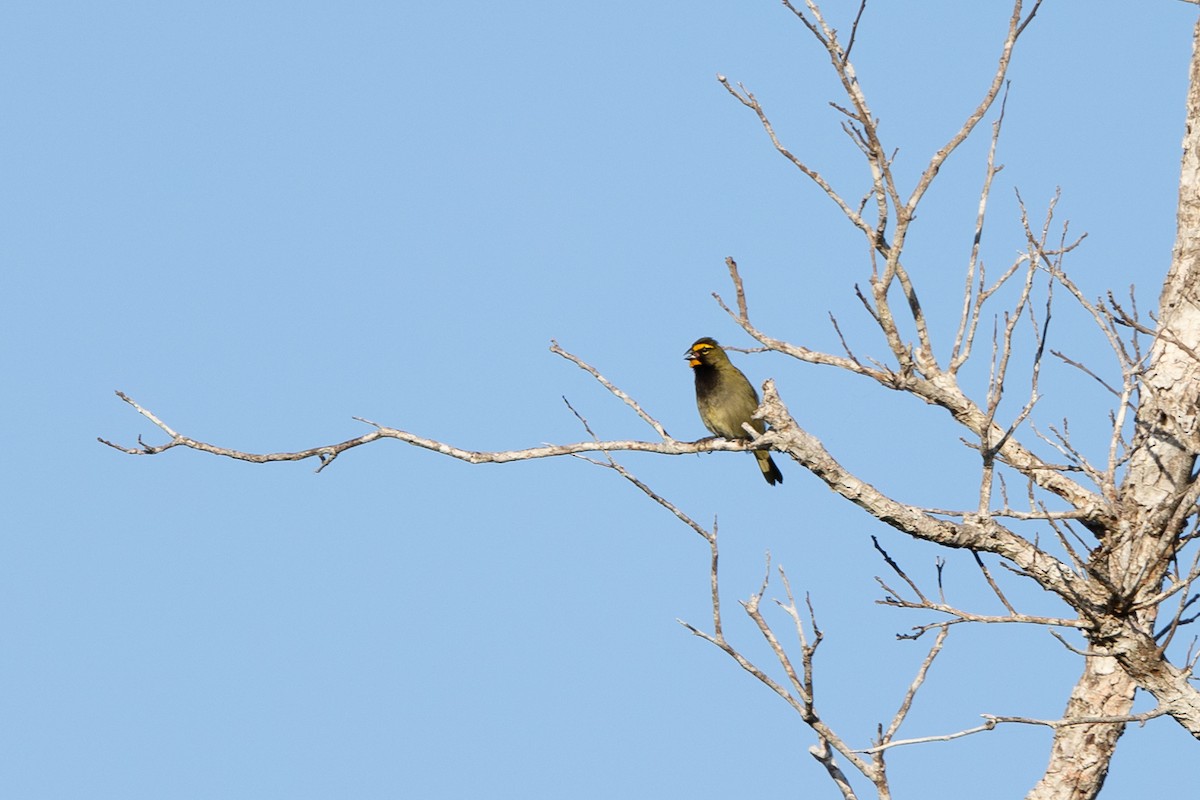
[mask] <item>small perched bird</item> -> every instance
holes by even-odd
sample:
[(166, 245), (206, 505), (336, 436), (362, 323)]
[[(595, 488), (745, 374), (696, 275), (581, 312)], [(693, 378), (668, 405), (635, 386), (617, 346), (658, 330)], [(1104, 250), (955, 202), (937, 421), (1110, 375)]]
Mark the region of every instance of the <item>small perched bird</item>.
[[(760, 434), (765, 433), (766, 423), (751, 418), (759, 405), (759, 398), (754, 388), (742, 372), (732, 364), (727, 354), (713, 338), (705, 337), (696, 341), (684, 355), (694, 372), (697, 406), (703, 425), (715, 435), (728, 439), (752, 439), (742, 426), (747, 423)], [(772, 485), (783, 482), (783, 476), (767, 451), (758, 450), (753, 453), (766, 481)]]

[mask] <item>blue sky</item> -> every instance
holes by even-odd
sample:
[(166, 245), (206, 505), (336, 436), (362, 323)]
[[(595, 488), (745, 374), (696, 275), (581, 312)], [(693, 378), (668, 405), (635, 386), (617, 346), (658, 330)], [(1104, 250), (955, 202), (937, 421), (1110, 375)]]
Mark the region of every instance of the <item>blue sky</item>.
[[(149, 459), (124, 456), (95, 441), (162, 437), (112, 394), (120, 388), (187, 436), (250, 451), (294, 450), (362, 434), (356, 415), (474, 449), (504, 449), (585, 438), (563, 395), (608, 439), (653, 433), (581, 371), (546, 351), (551, 338), (590, 361), (683, 439), (703, 436), (682, 351), (698, 336), (749, 344), (709, 296), (730, 293), (723, 258), (740, 261), (755, 321), (775, 337), (836, 351), (831, 311), (862, 355), (885, 352), (852, 296), (869, 269), (861, 242), (828, 201), (772, 151), (753, 117), (714, 80), (719, 72), (755, 91), (787, 143), (857, 197), (867, 183), (827, 101), (840, 99), (821, 52), (779, 3), (205, 3), (11, 3), (0, 15), (3, 301), (8, 512), (1, 552), (0, 794), (25, 798), (612, 797), (834, 796), (807, 749), (813, 739), (785, 705), (675, 621), (707, 622), (707, 550), (701, 540), (612, 474), (573, 459), (477, 468), (388, 441), (349, 452), (319, 476), (310, 463), (255, 466), (179, 450)], [(985, 258), (1003, 265), (1021, 245), (1013, 188), (1040, 214), (1061, 186), (1060, 217), (1089, 239), (1068, 265), (1090, 296), (1136, 284), (1143, 312), (1153, 307), (1170, 252), (1193, 6), (1048, 3), (1017, 48)], [(702, 522), (719, 517), (729, 634), (759, 658), (766, 655), (732, 603), (758, 587), (767, 549), (814, 604), (827, 638), (818, 659), (819, 703), (836, 730), (863, 747), (894, 710), (926, 648), (893, 635), (930, 618), (880, 607), (871, 534), (925, 582), (939, 553), (875, 524), (783, 459), (784, 485), (768, 489), (747, 456), (623, 457), (629, 468)], [(999, 51), (1007, 10), (942, 0), (870, 7), (854, 51), (859, 74), (907, 181), (975, 104)], [(832, 371), (762, 355), (736, 358), (756, 383), (773, 376), (795, 417), (865, 478), (906, 501), (946, 507), (971, 503), (975, 462), (938, 411)], [(972, 727), (983, 713), (1057, 717), (1080, 665), (1042, 630), (955, 629), (903, 732), (916, 737)], [(897, 793), (1015, 797), (1029, 789), (1045, 765), (1048, 731), (1014, 728), (891, 754)], [(952, 330), (987, 144), (980, 138), (950, 159), (922, 210), (907, 257), (939, 335)], [(1167, 720), (1126, 733), (1107, 788), (1114, 797), (1176, 795), (1194, 779), (1182, 760), (1194, 743)], [(1044, 376), (1043, 426), (1067, 413), (1085, 448), (1100, 452), (1107, 400), (1061, 366)], [(1063, 302), (1051, 333), (1062, 350), (1109, 369), (1101, 339)], [(993, 603), (962, 554), (948, 554), (947, 590), (965, 605)], [(847, 30), (854, 5), (829, 3), (828, 16)], [(1014, 583), (1010, 590), (1033, 608), (1056, 608)]]

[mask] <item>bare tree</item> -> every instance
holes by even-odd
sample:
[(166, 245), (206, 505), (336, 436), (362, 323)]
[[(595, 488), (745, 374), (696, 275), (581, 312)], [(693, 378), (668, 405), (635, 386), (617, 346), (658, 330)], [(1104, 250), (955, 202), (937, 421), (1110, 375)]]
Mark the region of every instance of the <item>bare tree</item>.
[[(1198, 655), (1174, 642), (1179, 629), (1193, 621), (1200, 557), (1184, 551), (1198, 537), (1196, 457), (1200, 450), (1200, 113), (1200, 49), (1194, 46), (1178, 207), (1178, 235), (1156, 313), (1143, 320), (1132, 297), (1090, 299), (1067, 273), (1065, 263), (1078, 244), (1055, 219), (1055, 201), (1035, 220), (1021, 201), (1022, 248), (998, 274), (988, 274), (978, 252), (994, 181), (1009, 64), (1019, 40), (1042, 4), (1014, 2), (990, 82), (960, 128), (934, 153), (909, 189), (902, 186), (850, 57), (866, 0), (843, 35), (829, 23), (816, 2), (782, 3), (825, 52), (845, 96), (836, 107), (872, 178), (863, 197), (850, 197), (781, 141), (763, 105), (747, 87), (717, 76), (727, 92), (753, 114), (778, 152), (835, 204), (864, 240), (872, 260), (859, 299), (886, 343), (885, 354), (858, 356), (833, 319), (843, 352), (822, 352), (776, 338), (753, 324), (740, 269), (727, 258), (734, 302), (721, 306), (763, 349), (845, 371), (947, 411), (980, 464), (977, 499), (967, 508), (925, 508), (888, 495), (845, 467), (788, 410), (772, 382), (765, 383), (759, 415), (771, 429), (752, 441), (677, 441), (651, 414), (586, 361), (554, 344), (550, 350), (587, 371), (655, 431), (654, 441), (602, 441), (579, 416), (589, 438), (579, 442), (500, 452), (473, 451), (366, 420), (372, 431), (342, 442), (286, 453), (251, 454), (190, 439), (120, 392), (120, 396), (168, 436), (166, 444), (125, 447), (100, 440), (128, 454), (152, 455), (180, 446), (256, 463), (317, 458), (322, 470), (348, 449), (389, 437), (472, 463), (500, 463), (573, 454), (615, 471), (701, 536), (711, 549), (711, 623), (686, 628), (716, 646), (790, 705), (817, 737), (811, 751), (845, 799), (858, 797), (855, 785), (869, 785), (880, 799), (891, 797), (885, 754), (893, 748), (978, 734), (1009, 723), (1048, 726), (1055, 732), (1048, 767), (1028, 798), (1092, 798), (1101, 790), (1116, 745), (1127, 724), (1166, 715), (1200, 739), (1200, 695), (1191, 676)], [(942, 547), (969, 551), (1005, 614), (984, 614), (954, 605), (938, 586), (921, 586), (876, 542), (891, 577), (879, 579), (885, 604), (935, 615), (906, 636), (933, 640), (889, 724), (879, 728), (870, 747), (855, 748), (818, 713), (816, 654), (823, 638), (812, 602), (797, 597), (783, 571), (768, 569), (760, 588), (742, 606), (777, 662), (768, 670), (725, 635), (719, 578), (718, 529), (701, 524), (627, 470), (612, 454), (631, 450), (669, 455), (768, 448), (788, 455), (838, 494), (898, 532)], [(899, 738), (899, 730), (953, 627), (965, 623), (1046, 627), (1080, 658), (1081, 671), (1059, 720), (987, 715), (978, 727), (913, 739)], [(993, 120), (963, 298), (953, 339), (936, 342), (903, 255), (918, 209), (944, 163), (991, 113)], [(1042, 365), (1051, 358), (1098, 382), (1112, 397), (1111, 426), (1102, 462), (1073, 440), (1067, 424), (1034, 427)], [(1047, 328), (1056, 291), (1085, 310), (1113, 354), (1110, 366), (1084, 365), (1054, 347)], [(1008, 599), (997, 565), (1058, 601), (1065, 612), (1055, 617), (1025, 612)], [(773, 579), (781, 586), (783, 619), (799, 639), (799, 652), (790, 651), (761, 607)], [(972, 396), (962, 378), (967, 364), (981, 365), (989, 376), (982, 392)], [(1153, 711), (1132, 714), (1137, 688), (1158, 700)], [(1022, 376), (1014, 365), (1022, 360), (1030, 366)], [(1021, 390), (1019, 402), (1002, 402)]]

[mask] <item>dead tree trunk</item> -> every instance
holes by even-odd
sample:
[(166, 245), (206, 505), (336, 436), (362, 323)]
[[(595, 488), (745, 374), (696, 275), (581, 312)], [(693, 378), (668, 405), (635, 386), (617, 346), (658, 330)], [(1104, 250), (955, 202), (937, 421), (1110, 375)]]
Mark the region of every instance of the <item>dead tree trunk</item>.
[[(1132, 624), (1153, 637), (1159, 603), (1149, 603), (1159, 592), (1195, 498), (1192, 472), (1200, 444), (1197, 428), (1197, 405), (1200, 383), (1200, 304), (1197, 292), (1200, 285), (1200, 21), (1195, 28), (1177, 214), (1177, 236), (1170, 269), (1161, 292), (1157, 335), (1143, 380), (1135, 425), (1133, 454), (1117, 497), (1109, 498), (1118, 510), (1119, 525), (1108, 533), (1088, 564), (1093, 577), (1111, 586), (1113, 610), (1126, 603)], [(1063, 726), (1056, 731), (1047, 773), (1028, 795), (1029, 800), (1083, 800), (1096, 796), (1103, 784), (1113, 752), (1125, 723)], [(1160, 671), (1154, 665), (1129, 657), (1097, 656), (1089, 658), (1067, 704), (1064, 719), (1128, 715), (1138, 681)]]

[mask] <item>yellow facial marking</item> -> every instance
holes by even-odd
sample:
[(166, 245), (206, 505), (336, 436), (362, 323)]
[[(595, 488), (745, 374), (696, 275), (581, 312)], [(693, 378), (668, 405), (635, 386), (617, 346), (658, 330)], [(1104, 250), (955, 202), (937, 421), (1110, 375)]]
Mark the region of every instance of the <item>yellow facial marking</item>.
[(685, 355), (688, 358), (690, 366), (695, 367), (703, 364), (700, 359), (701, 355), (713, 349), (713, 345), (706, 342), (696, 342)]

